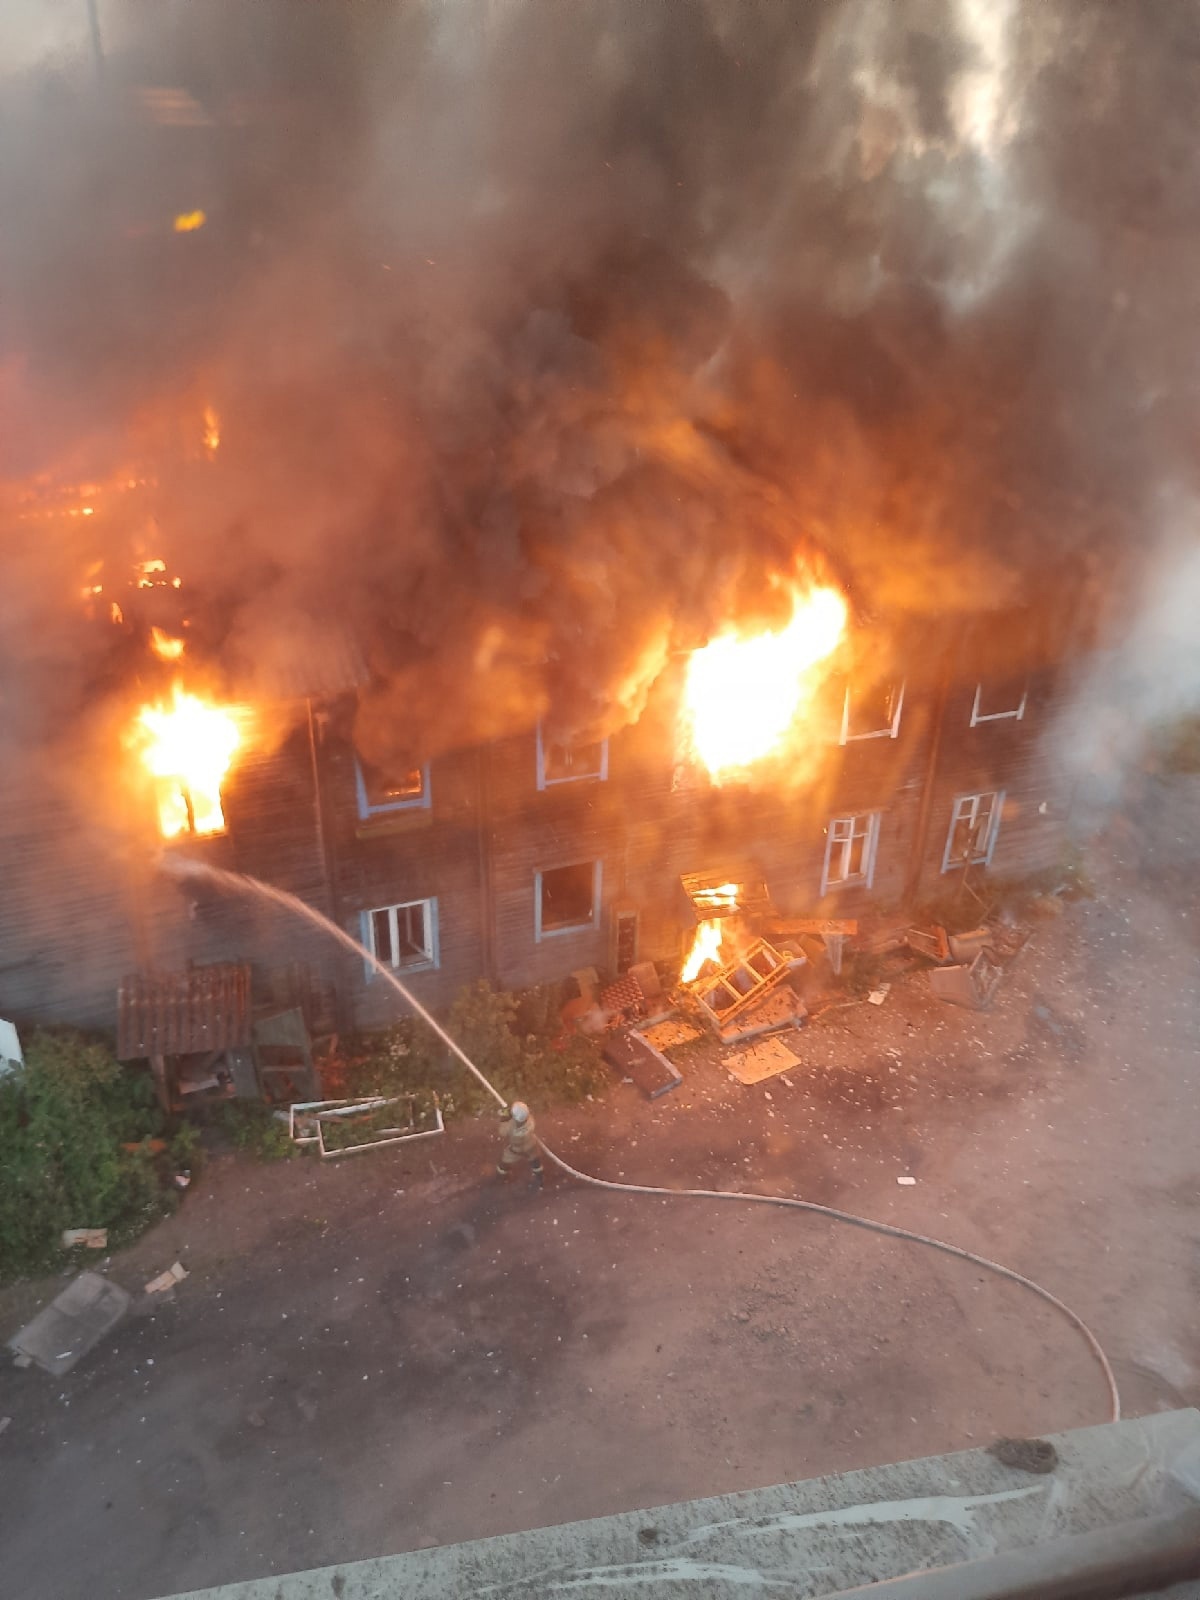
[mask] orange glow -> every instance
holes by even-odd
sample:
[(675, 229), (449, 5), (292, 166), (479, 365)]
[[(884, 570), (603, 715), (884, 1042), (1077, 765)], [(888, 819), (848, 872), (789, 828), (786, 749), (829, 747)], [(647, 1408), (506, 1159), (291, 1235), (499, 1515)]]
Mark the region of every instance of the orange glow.
[(171, 636), (156, 626), (152, 626), (150, 632), (150, 647), (154, 654), (162, 661), (175, 661), (180, 659), (184, 653), (185, 643), (183, 639)]
[(165, 582), (166, 564), (162, 559), (152, 558), (134, 564), (138, 575), (137, 583), (139, 588), (150, 588), (161, 582)]
[(198, 209), (193, 211), (176, 215), (173, 222), (173, 231), (180, 233), (192, 232), (203, 227), (207, 221), (206, 212)]
[(694, 900), (706, 909), (730, 912), (736, 909), (740, 887), (738, 883), (730, 882), (721, 885), (696, 889), (694, 893)]
[(681, 980), (686, 983), (694, 982), (707, 962), (711, 962), (718, 966), (722, 963), (720, 953), (723, 940), (722, 924), (720, 919), (708, 919), (699, 924), (693, 944), (681, 970)]
[(793, 589), (792, 620), (781, 630), (747, 634), (733, 627), (690, 655), (684, 694), (684, 716), (687, 744), (717, 782), (780, 750), (818, 683), (811, 669), (834, 652), (844, 633), (848, 609), (842, 595), (832, 587), (820, 585)]
[(185, 833), (210, 834), (222, 831), (225, 825), (219, 790), (241, 741), (237, 708), (210, 706), (175, 683), (170, 704), (142, 707), (134, 725), (133, 742), (140, 746), (143, 763), (156, 781), (160, 830), (167, 839)]
[(210, 406), (205, 406), (203, 414), (203, 442), (205, 450), (211, 455), (215, 454), (221, 443), (220, 420), (215, 410)]
[(123, 623), (123, 614), (121, 608), (117, 602), (113, 601), (110, 606), (110, 618), (113, 623), (119, 625)]

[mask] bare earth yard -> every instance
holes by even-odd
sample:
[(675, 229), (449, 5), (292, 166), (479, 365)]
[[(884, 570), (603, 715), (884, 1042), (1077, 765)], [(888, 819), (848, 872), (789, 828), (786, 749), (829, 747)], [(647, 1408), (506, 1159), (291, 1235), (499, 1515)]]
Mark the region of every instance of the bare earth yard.
[[(15, 1600), (127, 1600), (752, 1486), (1105, 1420), (1105, 1384), (1082, 1340), (1061, 1318), (1021, 1289), (935, 1253), (799, 1214), (715, 1203), (616, 1196), (551, 1179), (541, 1196), (491, 1184), (494, 1126), (488, 1121), (407, 1152), (264, 1166), (233, 1156), (211, 1161), (178, 1215), (111, 1262), (110, 1275), (132, 1291), (178, 1258), (191, 1272), (170, 1303), (145, 1305), (64, 1379), (0, 1364), (0, 1594)], [(949, 1238), (1037, 1278), (1087, 1318), (1112, 1358), (1129, 1414), (1200, 1402), (1200, 1152), (1200, 909), (1200, 791), (1194, 779), (1148, 787), (1141, 806), (1094, 851), (1098, 895), (1039, 927), (989, 1015), (957, 1011), (935, 1002), (922, 975), (893, 990), (886, 1004), (831, 1012), (804, 1033), (805, 1062), (783, 1079), (742, 1089), (711, 1064), (690, 1066), (682, 1089), (651, 1106), (623, 1085), (600, 1107), (542, 1118), (540, 1131), (574, 1163), (606, 1177), (790, 1192)], [(0, 1336), (8, 1337), (61, 1286), (56, 1279), (0, 1292)]]

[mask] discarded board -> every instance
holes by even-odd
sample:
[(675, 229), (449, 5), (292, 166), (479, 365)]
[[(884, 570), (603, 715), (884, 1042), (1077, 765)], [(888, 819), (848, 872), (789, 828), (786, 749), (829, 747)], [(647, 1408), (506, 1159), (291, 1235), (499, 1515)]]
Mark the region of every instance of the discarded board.
[(385, 1103), (384, 1097), (377, 1096), (364, 1099), (335, 1099), (297, 1102), (290, 1105), (286, 1116), (289, 1138), (297, 1145), (317, 1144), (319, 1139), (318, 1115), (346, 1115), (377, 1108)]
[(750, 1010), (729, 1024), (718, 1028), (718, 1036), (724, 1043), (731, 1043), (755, 1037), (763, 1033), (800, 1024), (808, 1017), (807, 1006), (788, 985), (784, 984), (766, 996)]
[(769, 921), (772, 933), (780, 937), (807, 934), (815, 936), (834, 935), (855, 936), (858, 931), (858, 919), (774, 917)]
[(649, 960), (632, 964), (628, 970), (628, 975), (638, 984), (647, 1003), (653, 1009), (658, 1009), (666, 1004), (662, 983), (654, 963)]
[(653, 1100), (674, 1089), (682, 1082), (682, 1076), (672, 1063), (644, 1037), (634, 1029), (612, 1032), (604, 1042), (601, 1053), (606, 1062), (624, 1077), (629, 1077), (647, 1098)]
[(697, 980), (691, 991), (709, 1021), (719, 1032), (757, 1004), (771, 989), (786, 980), (789, 970), (788, 959), (765, 940), (759, 939), (750, 945), (741, 956), (721, 967), (714, 975)]
[(189, 1275), (187, 1271), (177, 1260), (170, 1268), (145, 1284), (145, 1293), (150, 1294), (162, 1293), (170, 1290)]
[(19, 1365), (34, 1362), (54, 1376), (64, 1374), (124, 1317), (130, 1304), (130, 1296), (126, 1291), (97, 1273), (86, 1271), (81, 1273), (46, 1307), (9, 1341), (9, 1347), (15, 1352)]
[(820, 936), (825, 947), (831, 970), (836, 975), (840, 975), (842, 970), (844, 948), (847, 936), (841, 933), (829, 932), (823, 932)]
[[(433, 1126), (417, 1128), (416, 1101), (411, 1095), (379, 1100), (375, 1106), (360, 1106), (317, 1113), (317, 1146), (322, 1159), (331, 1159), (346, 1155), (436, 1136), (444, 1132), (444, 1122), (439, 1103), (435, 1095), (432, 1107)], [(356, 1110), (370, 1114), (394, 1105), (407, 1105), (408, 1119), (406, 1124), (384, 1127), (372, 1130), (374, 1136), (357, 1142), (328, 1146), (325, 1139), (326, 1124), (336, 1125)]]
[(103, 1249), (107, 1247), (107, 1229), (75, 1228), (64, 1230), (61, 1236), (61, 1248), (68, 1249), (83, 1246), (93, 1249)]
[(640, 1025), (636, 1031), (654, 1048), (660, 1051), (690, 1042), (702, 1036), (701, 1030), (679, 1018), (670, 1017), (660, 1021)]
[(773, 1077), (799, 1064), (800, 1060), (781, 1038), (771, 1036), (725, 1058), (723, 1064), (741, 1084), (749, 1086)]
[(981, 951), (970, 963), (931, 969), (929, 973), (931, 987), (935, 996), (946, 1002), (975, 1010), (987, 1009), (1003, 976), (1002, 968)]
[(950, 961), (950, 949), (946, 929), (936, 925), (929, 929), (908, 928), (905, 935), (905, 941), (913, 952), (941, 964)]
[(990, 928), (982, 926), (960, 934), (951, 934), (948, 939), (950, 954), (955, 963), (968, 964), (986, 947), (992, 944), (992, 933)]

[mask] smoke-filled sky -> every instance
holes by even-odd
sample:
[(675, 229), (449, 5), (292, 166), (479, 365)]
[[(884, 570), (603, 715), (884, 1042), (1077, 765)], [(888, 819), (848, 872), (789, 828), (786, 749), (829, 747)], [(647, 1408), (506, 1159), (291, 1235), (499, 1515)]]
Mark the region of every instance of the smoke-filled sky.
[[(88, 538), (112, 575), (139, 554), (162, 554), (184, 578), (196, 627), (233, 671), (265, 652), (346, 632), (361, 642), (375, 676), (357, 728), (364, 754), (411, 759), (548, 718), (566, 728), (607, 731), (634, 716), (671, 653), (780, 603), (770, 580), (800, 564), (837, 575), (861, 616), (964, 613), (1012, 602), (1070, 564), (1108, 573), (1137, 553), (1165, 489), (1186, 499), (1192, 488), (1200, 148), (1191, 130), (1200, 84), (1200, 9), (1176, 0), (808, 0), (688, 0), (417, 0), (346, 7), (279, 0), (98, 0), (99, 54), (81, 1), (7, 0), (0, 29), (0, 717), (35, 731), (44, 706), (68, 717), (112, 670), (74, 626)], [(133, 477), (157, 486), (100, 509), (85, 539), (20, 514), (30, 488)], [(221, 446), (210, 461), (200, 448), (206, 404), (220, 416)], [(172, 219), (199, 209), (205, 225), (179, 234)]]

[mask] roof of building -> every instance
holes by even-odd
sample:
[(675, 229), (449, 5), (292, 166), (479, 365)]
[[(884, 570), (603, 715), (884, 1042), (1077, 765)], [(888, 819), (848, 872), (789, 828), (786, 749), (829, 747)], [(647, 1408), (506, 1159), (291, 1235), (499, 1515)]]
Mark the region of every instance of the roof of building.
[(171, 1055), (186, 1055), (248, 1047), (251, 1039), (251, 971), (248, 964), (222, 963), (167, 973), (136, 973), (126, 977), (118, 988), (118, 1059), (128, 1060)]

